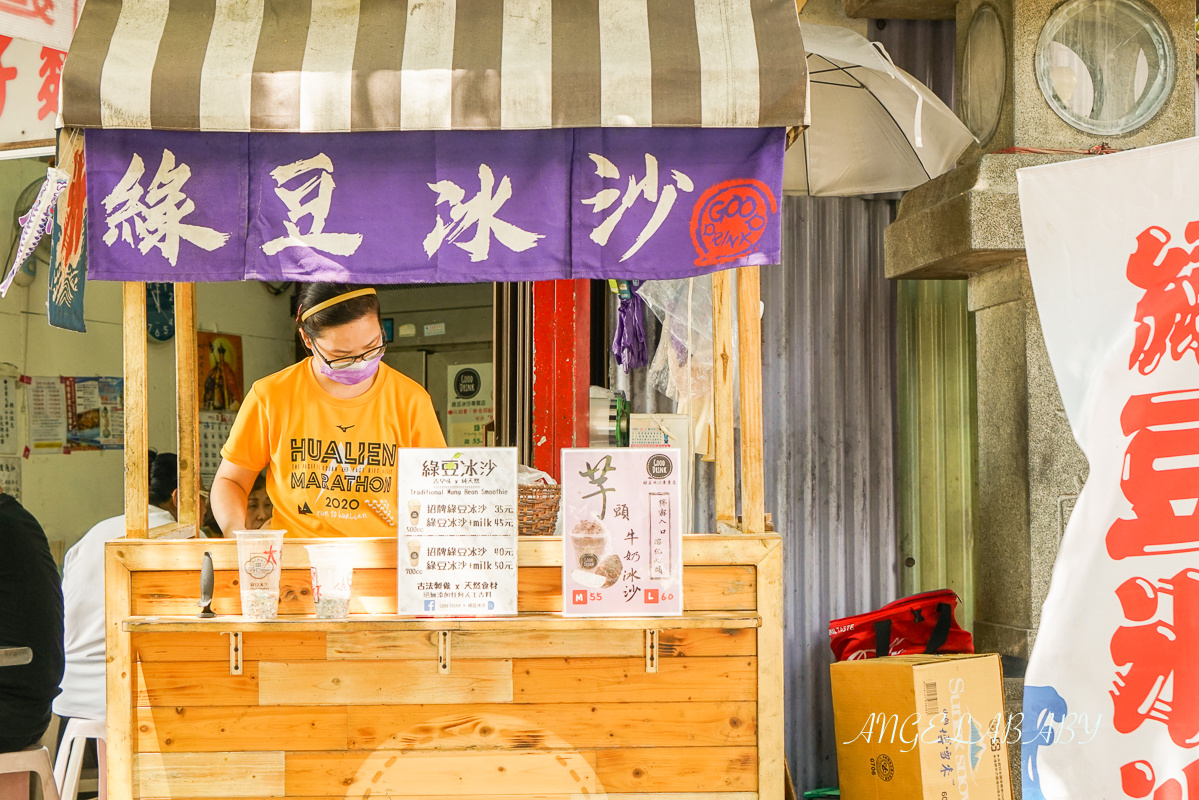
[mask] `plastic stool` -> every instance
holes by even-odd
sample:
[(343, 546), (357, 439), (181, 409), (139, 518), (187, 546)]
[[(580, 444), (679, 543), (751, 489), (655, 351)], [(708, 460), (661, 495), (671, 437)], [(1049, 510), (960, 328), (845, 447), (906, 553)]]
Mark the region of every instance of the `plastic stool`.
[(35, 773), (39, 776), (44, 798), (48, 800), (61, 800), (55, 783), (53, 770), (47, 748), (39, 745), (34, 745), (19, 751), (0, 754), (0, 774), (19, 773)]
[[(106, 741), (106, 720), (94, 720), (71, 718), (67, 723), (59, 748), (53, 771), (54, 779), (60, 799), (76, 800), (79, 790), (80, 778), (87, 741), (93, 739)], [(101, 771), (107, 767), (103, 762), (97, 766)]]

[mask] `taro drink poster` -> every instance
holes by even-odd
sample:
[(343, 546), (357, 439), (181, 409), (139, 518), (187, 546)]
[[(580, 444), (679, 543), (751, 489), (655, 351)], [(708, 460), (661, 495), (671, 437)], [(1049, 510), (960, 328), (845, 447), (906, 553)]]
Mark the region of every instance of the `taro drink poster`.
[(682, 511), (680, 489), (680, 451), (676, 449), (591, 449), (562, 450), (563, 578), (563, 607), (565, 615), (588, 616), (676, 616), (682, 614)]
[(517, 611), (517, 457), (515, 448), (489, 448), (453, 449), (399, 448), (398, 455), (398, 613), (403, 616), (438, 617), (515, 615)]

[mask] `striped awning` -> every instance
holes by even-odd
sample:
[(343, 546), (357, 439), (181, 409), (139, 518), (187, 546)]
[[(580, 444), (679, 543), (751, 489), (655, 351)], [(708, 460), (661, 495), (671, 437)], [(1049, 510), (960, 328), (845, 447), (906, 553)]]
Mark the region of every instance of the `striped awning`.
[(63, 117), (67, 126), (222, 131), (508, 130), (613, 126), (660, 127), (786, 127), (806, 124), (807, 74), (795, 0), (125, 0), (87, 0), (63, 73)]

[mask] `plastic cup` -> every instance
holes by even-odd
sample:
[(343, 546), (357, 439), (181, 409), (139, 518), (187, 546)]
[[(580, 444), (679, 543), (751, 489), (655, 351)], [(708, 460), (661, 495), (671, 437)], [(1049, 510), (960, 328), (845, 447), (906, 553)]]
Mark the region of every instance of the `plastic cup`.
[(356, 548), (352, 542), (340, 543), (327, 543), (305, 546), (309, 556), (314, 605), (317, 617), (323, 619), (342, 619), (348, 617), (349, 613), (354, 555)]
[(279, 598), (279, 579), (281, 568), (281, 549), (285, 531), (281, 530), (234, 531), (237, 542), (242, 613), (248, 619), (267, 620), (277, 618)]

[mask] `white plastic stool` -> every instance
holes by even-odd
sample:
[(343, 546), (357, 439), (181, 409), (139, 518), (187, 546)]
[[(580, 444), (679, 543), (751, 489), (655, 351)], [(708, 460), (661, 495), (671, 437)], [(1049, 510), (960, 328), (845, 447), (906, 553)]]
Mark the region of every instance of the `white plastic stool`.
[[(78, 793), (81, 773), (87, 741), (92, 739), (106, 741), (106, 720), (94, 720), (71, 718), (67, 723), (59, 748), (53, 771), (54, 781), (58, 790), (58, 796), (63, 800), (76, 800)], [(99, 763), (98, 768), (103, 771), (106, 767), (105, 763)]]
[(19, 773), (35, 773), (39, 776), (44, 798), (48, 800), (61, 800), (55, 784), (53, 770), (47, 748), (39, 745), (34, 745), (19, 751), (0, 754), (0, 774)]

